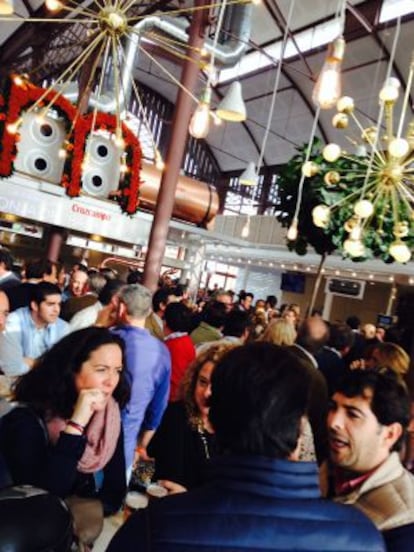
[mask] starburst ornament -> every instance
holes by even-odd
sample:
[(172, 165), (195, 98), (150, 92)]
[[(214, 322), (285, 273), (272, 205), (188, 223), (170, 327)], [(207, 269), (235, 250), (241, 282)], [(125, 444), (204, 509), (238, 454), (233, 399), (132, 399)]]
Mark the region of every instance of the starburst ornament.
[[(362, 258), (370, 256), (384, 256), (402, 263), (408, 262), (411, 257), (411, 249), (414, 244), (414, 121), (409, 122), (404, 133), (404, 120), (408, 105), (414, 70), (414, 53), (413, 55), (397, 131), (393, 126), (395, 106), (400, 96), (400, 82), (394, 78), (387, 79), (379, 93), (380, 113), (384, 113), (385, 131), (382, 130), (380, 115), (378, 126), (363, 128), (355, 114), (354, 100), (346, 95), (337, 101), (338, 112), (333, 118), (333, 127), (346, 129), (351, 118), (361, 132), (361, 141), (354, 144), (359, 152), (370, 150), (371, 154), (349, 155), (336, 144), (328, 144), (323, 151), (323, 159), (329, 163), (346, 160), (353, 165), (352, 171), (349, 166), (341, 172), (336, 163), (334, 172), (330, 167), (323, 178), (328, 192), (324, 195), (326, 203), (316, 206), (313, 210), (313, 220), (315, 225), (322, 228), (328, 228), (333, 217), (336, 225), (340, 219), (344, 219), (343, 228), (346, 232), (342, 244), (345, 253), (354, 258)], [(342, 181), (349, 182), (348, 192), (339, 193)], [(309, 172), (309, 166), (304, 166), (303, 170)], [(317, 169), (313, 167), (312, 173), (316, 173)]]

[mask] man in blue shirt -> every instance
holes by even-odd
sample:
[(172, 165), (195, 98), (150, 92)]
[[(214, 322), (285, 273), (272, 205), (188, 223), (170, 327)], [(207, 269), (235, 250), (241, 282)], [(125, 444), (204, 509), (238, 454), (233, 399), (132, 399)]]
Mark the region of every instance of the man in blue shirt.
[(16, 376), (24, 374), (32, 368), (36, 359), (45, 352), (56, 342), (68, 333), (68, 324), (59, 318), (61, 303), (61, 291), (57, 285), (47, 282), (42, 282), (33, 287), (32, 298), (29, 307), (22, 307), (10, 314), (7, 320), (5, 332), (0, 333), (0, 365), (3, 372), (9, 376)]
[(160, 422), (168, 401), (170, 385), (171, 359), (167, 348), (161, 341), (151, 335), (145, 328), (145, 320), (151, 310), (152, 294), (147, 288), (139, 284), (132, 284), (122, 287), (118, 295), (119, 302), (118, 311), (118, 325), (113, 331), (124, 339), (126, 350), (126, 375), (131, 387), (131, 397), (122, 414), (124, 434), (125, 457), (128, 477), (129, 478), (134, 460), (134, 453), (138, 443), (144, 456), (145, 450)]

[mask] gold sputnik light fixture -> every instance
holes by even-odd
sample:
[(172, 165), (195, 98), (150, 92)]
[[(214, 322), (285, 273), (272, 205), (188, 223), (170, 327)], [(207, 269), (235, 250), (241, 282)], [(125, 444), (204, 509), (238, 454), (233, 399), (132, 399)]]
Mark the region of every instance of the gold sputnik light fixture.
[[(414, 239), (414, 119), (409, 123), (404, 132), (404, 123), (413, 81), (414, 67), (414, 52), (413, 52), (400, 118), (396, 130), (393, 125), (395, 108), (400, 95), (400, 83), (395, 77), (387, 78), (379, 94), (380, 114), (377, 126), (363, 128), (356, 116), (354, 102), (351, 97), (341, 97), (336, 104), (338, 112), (333, 118), (333, 125), (337, 128), (347, 128), (350, 119), (357, 125), (361, 135), (360, 140), (355, 143), (358, 151), (371, 150), (371, 154), (359, 157), (348, 155), (336, 144), (328, 144), (323, 151), (324, 160), (332, 163), (344, 158), (355, 166), (351, 171), (353, 184), (348, 193), (330, 203), (317, 205), (312, 212), (314, 225), (327, 229), (333, 221), (332, 215), (335, 211), (335, 219), (347, 216), (343, 226), (346, 233), (343, 243), (343, 250), (352, 258), (365, 258), (373, 244), (377, 246), (397, 262), (404, 263), (410, 261)], [(328, 171), (324, 178), (328, 186), (333, 186), (346, 175), (339, 171)], [(382, 130), (382, 118), (384, 118), (384, 130)]]

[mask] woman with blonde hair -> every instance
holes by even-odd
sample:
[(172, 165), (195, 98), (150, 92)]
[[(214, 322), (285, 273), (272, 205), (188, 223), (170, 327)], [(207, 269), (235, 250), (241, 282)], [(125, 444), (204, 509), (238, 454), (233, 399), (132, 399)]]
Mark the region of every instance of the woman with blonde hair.
[(181, 492), (199, 485), (204, 481), (204, 470), (208, 461), (215, 453), (215, 445), (214, 432), (208, 417), (209, 411), (209, 400), (211, 393), (211, 377), (217, 363), (227, 352), (237, 346), (233, 344), (212, 345), (205, 351), (199, 354), (187, 370), (182, 383), (181, 400), (170, 403), (165, 412), (162, 420), (148, 448), (149, 455), (155, 458), (155, 471), (154, 478), (171, 493)]
[(260, 341), (268, 342), (276, 345), (283, 346), (291, 346), (295, 342), (297, 333), (295, 327), (288, 321), (284, 319), (278, 319), (271, 322), (267, 327), (261, 337)]
[(383, 342), (375, 345), (371, 355), (376, 367), (381, 368), (388, 368), (397, 374), (399, 378), (403, 378), (408, 372), (410, 365), (410, 357), (402, 347), (392, 342)]

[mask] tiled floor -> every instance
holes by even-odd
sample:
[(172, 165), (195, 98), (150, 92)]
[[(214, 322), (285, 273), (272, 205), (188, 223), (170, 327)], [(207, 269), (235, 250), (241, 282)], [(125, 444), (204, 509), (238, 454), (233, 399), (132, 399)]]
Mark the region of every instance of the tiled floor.
[[(103, 530), (97, 541), (94, 543), (93, 552), (105, 552), (108, 545), (113, 536), (122, 524), (124, 521), (125, 517), (124, 510), (115, 515), (105, 518)], [(143, 494), (134, 492), (127, 493), (126, 502), (131, 508), (130, 512), (134, 509), (145, 507), (148, 505), (148, 497)]]
[(104, 527), (102, 532), (95, 544), (93, 548), (93, 552), (105, 552), (106, 549), (110, 541), (117, 530), (123, 523), (123, 511), (113, 516), (104, 519)]

